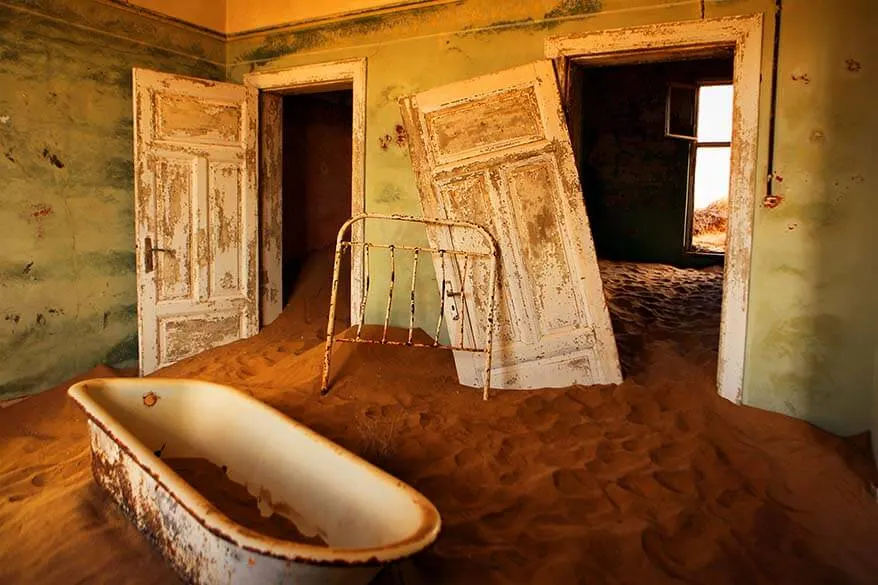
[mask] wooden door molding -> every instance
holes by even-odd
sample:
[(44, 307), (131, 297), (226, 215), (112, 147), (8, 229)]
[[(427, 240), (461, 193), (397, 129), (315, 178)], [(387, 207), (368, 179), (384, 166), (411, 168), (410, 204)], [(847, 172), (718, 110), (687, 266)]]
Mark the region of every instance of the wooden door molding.
[[(365, 212), (366, 83), (367, 63), (365, 58), (311, 64), (275, 70), (251, 73), (244, 76), (244, 85), (270, 95), (349, 89), (353, 91), (351, 213), (352, 217)], [(281, 279), (282, 275), (280, 252), (282, 245), (281, 203), (282, 197), (280, 180), (263, 187), (260, 197), (262, 223), (261, 254), (263, 265), (261, 273), (262, 287), (261, 305), (265, 316), (262, 324), (267, 324), (280, 313), (283, 300), (280, 294), (271, 291), (282, 291)], [(363, 288), (363, 258), (361, 252), (351, 256), (351, 324), (361, 323), (360, 306), (354, 299), (359, 299)], [(275, 116), (262, 123), (262, 133), (282, 134), (282, 118)], [(355, 241), (363, 241), (362, 227), (358, 226), (351, 238)], [(270, 159), (275, 160), (280, 156), (278, 140)]]
[(140, 371), (142, 375), (204, 350), (257, 333), (258, 329), (257, 232), (257, 91), (238, 85), (185, 77), (141, 69), (133, 69), (136, 250), (138, 293), (138, 320)]
[[(760, 101), (770, 93), (762, 85), (770, 82), (770, 75), (763, 76), (763, 16), (758, 15), (652, 25), (551, 37), (545, 42), (545, 56), (555, 61), (561, 85), (561, 95), (567, 99), (578, 94), (571, 86), (576, 80), (570, 72), (575, 65), (598, 65), (638, 63), (715, 55), (718, 50), (734, 49), (734, 91), (729, 230), (725, 264), (717, 382), (719, 394), (730, 401), (741, 403), (743, 399), (753, 221), (755, 206), (765, 193), (765, 182), (759, 179), (767, 176), (767, 141), (760, 137)], [(577, 111), (580, 105), (567, 102), (567, 111)]]

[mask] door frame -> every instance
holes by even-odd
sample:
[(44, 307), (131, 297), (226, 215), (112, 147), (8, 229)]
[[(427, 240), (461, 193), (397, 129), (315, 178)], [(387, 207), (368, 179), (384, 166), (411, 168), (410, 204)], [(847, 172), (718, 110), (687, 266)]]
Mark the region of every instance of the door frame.
[(742, 404), (743, 398), (753, 220), (756, 202), (765, 194), (766, 182), (760, 179), (767, 176), (767, 157), (760, 153), (767, 143), (759, 137), (761, 97), (769, 94), (770, 75), (763, 76), (763, 15), (668, 23), (549, 37), (545, 43), (545, 56), (554, 60), (563, 102), (567, 111), (574, 151), (579, 156), (580, 141), (579, 129), (581, 112), (577, 65), (587, 66), (652, 62), (713, 55), (719, 50), (733, 49), (734, 53), (733, 81), (734, 91), (729, 231), (726, 248), (717, 377), (717, 388), (721, 396), (735, 403)]
[[(367, 58), (352, 59), (318, 63), (250, 73), (243, 76), (244, 85), (258, 88), (261, 98), (265, 95), (281, 96), (289, 94), (310, 93), (348, 89), (352, 89), (352, 156), (351, 217), (365, 212), (366, 90)], [(279, 292), (282, 288), (282, 273), (279, 262), (282, 251), (282, 213), (265, 213), (265, 210), (280, 210), (282, 199), (281, 182), (273, 181), (267, 188), (263, 187), (260, 167), (260, 272), (261, 276), (260, 302), (263, 327), (269, 323), (281, 313), (283, 301)], [(359, 299), (362, 292), (364, 271), (362, 246), (356, 254), (351, 247), (351, 325), (360, 324), (359, 305), (354, 299)], [(269, 116), (264, 122), (260, 120), (260, 150), (265, 154), (267, 137), (275, 137), (273, 147), (279, 148), (283, 119), (277, 116)], [(363, 241), (362, 226), (352, 232), (352, 241)]]

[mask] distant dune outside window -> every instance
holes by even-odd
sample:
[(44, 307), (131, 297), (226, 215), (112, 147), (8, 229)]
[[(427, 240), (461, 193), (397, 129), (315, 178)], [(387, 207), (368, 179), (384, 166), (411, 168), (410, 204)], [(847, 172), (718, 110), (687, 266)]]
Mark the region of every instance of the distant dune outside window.
[(698, 252), (724, 252), (726, 246), (730, 173), (730, 149), (732, 126), (733, 85), (707, 85), (699, 88), (699, 100), (693, 195), (692, 247)]

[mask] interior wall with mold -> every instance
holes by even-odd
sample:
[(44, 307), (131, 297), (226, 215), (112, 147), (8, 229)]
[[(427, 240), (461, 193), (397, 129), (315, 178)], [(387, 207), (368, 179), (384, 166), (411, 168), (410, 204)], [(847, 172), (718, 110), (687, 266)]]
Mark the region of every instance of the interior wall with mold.
[[(245, 72), (355, 57), (368, 57), (366, 180), (367, 210), (375, 212), (421, 212), (397, 103), (400, 96), (543, 58), (543, 43), (549, 35), (761, 12), (765, 14), (763, 80), (772, 78), (775, 0), (529, 0), (510, 3), (491, 0), (463, 0), (242, 36), (225, 44), (180, 28), (92, 1), (0, 0), (0, 141), (4, 179), (0, 223), (9, 235), (0, 254), (0, 326), (0, 397), (32, 391), (100, 361), (125, 361), (135, 355), (130, 100), (130, 66), (143, 66), (206, 77), (222, 77), (217, 64), (226, 63), (228, 78), (240, 82)], [(877, 88), (872, 37), (878, 5), (867, 0), (848, 0), (842, 8), (829, 0), (784, 0), (779, 52), (774, 198), (755, 208), (744, 402), (797, 416), (844, 435), (878, 426), (878, 407), (872, 408), (878, 314), (874, 220), (878, 201), (873, 195), (877, 110), (870, 105)], [(426, 267), (419, 272), (419, 324), (428, 326), (439, 307), (433, 273)], [(423, 231), (386, 225), (369, 227), (372, 239), (425, 241)], [(761, 102), (759, 169), (766, 169), (770, 96), (764, 91)], [(373, 278), (387, 277), (389, 262), (373, 259)], [(400, 302), (393, 322), (407, 323), (407, 308)], [(384, 307), (369, 306), (368, 320), (377, 320)], [(113, 22), (114, 38), (101, 34)]]
[(756, 209), (745, 397), (746, 403), (803, 418), (844, 434), (863, 431), (870, 427), (870, 392), (874, 382), (878, 297), (878, 245), (875, 154), (878, 150), (878, 111), (873, 104), (878, 87), (878, 55), (874, 38), (878, 25), (878, 4), (870, 0), (848, 0), (842, 4), (827, 0), (784, 0), (779, 53), (774, 198)]
[(684, 246), (689, 179), (690, 141), (665, 136), (666, 99), (669, 83), (695, 84), (705, 81), (732, 81), (733, 70), (731, 58), (720, 58), (586, 68), (582, 70), (581, 152), (579, 158), (580, 176), (595, 247), (599, 258), (626, 261), (658, 262), (680, 266), (707, 265), (718, 261), (705, 255), (688, 254)]
[(131, 67), (142, 67), (217, 79), (223, 78), (224, 47), (222, 41), (107, 3), (77, 0), (1, 0), (0, 5), (0, 217), (4, 241), (0, 249), (0, 400), (43, 390), (99, 363), (136, 365), (137, 345), (133, 197)]
[[(766, 187), (760, 184), (755, 213), (744, 402), (796, 416), (843, 435), (869, 429), (876, 316), (875, 271), (872, 220), (877, 199), (871, 195), (875, 133), (861, 131), (875, 126), (876, 110), (866, 104), (876, 90), (874, 52), (867, 50), (876, 8), (869, 0), (848, 0), (843, 10), (828, 0), (784, 0), (780, 44), (780, 90), (777, 103), (775, 162), (783, 179), (776, 208), (760, 205)], [(456, 3), (356, 19), (342, 19), (317, 27), (304, 26), (233, 40), (228, 47), (229, 78), (240, 81), (246, 72), (356, 57), (368, 57), (366, 177), (366, 204), (368, 212), (421, 213), (404, 135), (396, 139), (401, 118), (397, 101), (401, 96), (543, 58), (545, 38), (553, 35), (693, 19), (764, 13), (765, 19), (758, 170), (766, 174), (774, 46), (775, 0), (712, 0), (685, 2), (654, 0), (562, 0), (504, 3), (487, 0), (462, 0)], [(419, 271), (419, 323), (427, 329), (439, 305), (432, 270)], [(386, 225), (366, 232), (375, 240), (424, 241), (423, 230)], [(388, 262), (372, 260), (372, 284), (387, 276)], [(392, 320), (399, 325), (407, 324), (406, 303), (399, 303)], [(370, 305), (367, 320), (380, 320), (384, 306)], [(398, 267), (397, 279), (407, 282), (406, 266)]]

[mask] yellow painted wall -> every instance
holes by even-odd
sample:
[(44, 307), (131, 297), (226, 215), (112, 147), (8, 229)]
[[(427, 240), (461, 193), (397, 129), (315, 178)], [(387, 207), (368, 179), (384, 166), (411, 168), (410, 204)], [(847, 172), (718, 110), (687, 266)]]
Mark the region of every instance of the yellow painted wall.
[(389, 6), (431, 3), (433, 0), (324, 0), (319, 2), (295, 0), (263, 0), (256, 2), (249, 0), (227, 0), (228, 7), (226, 27), (227, 34), (317, 19), (354, 12), (360, 12)]
[(348, 15), (392, 7), (407, 7), (438, 2), (446, 2), (450, 0), (326, 0), (319, 2), (295, 0), (205, 0), (119, 0), (125, 3), (177, 19), (224, 34), (231, 34), (310, 21), (343, 15)]
[[(163, 14), (221, 33), (226, 32), (227, 24), (227, 0), (127, 0), (131, 4), (155, 12)], [(257, 5), (256, 1), (248, 4)]]

